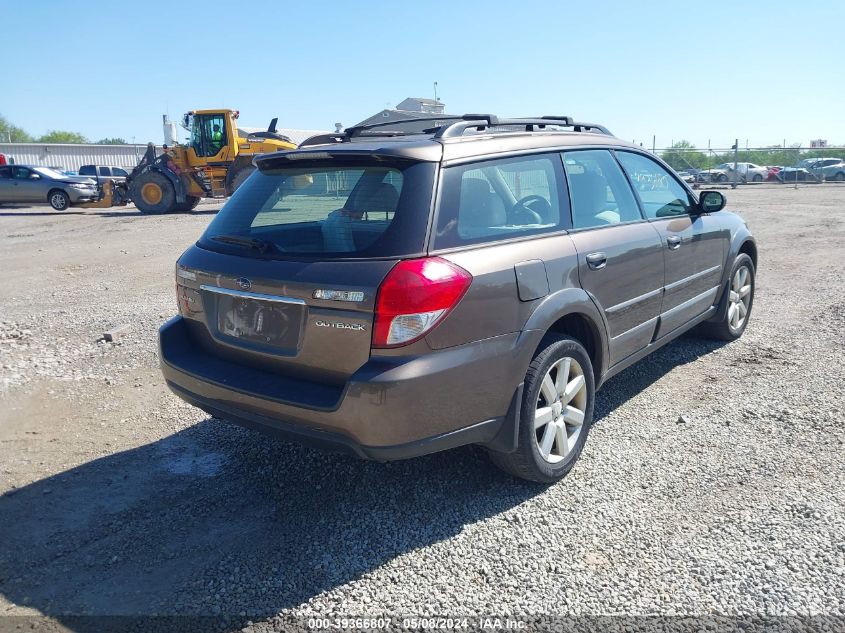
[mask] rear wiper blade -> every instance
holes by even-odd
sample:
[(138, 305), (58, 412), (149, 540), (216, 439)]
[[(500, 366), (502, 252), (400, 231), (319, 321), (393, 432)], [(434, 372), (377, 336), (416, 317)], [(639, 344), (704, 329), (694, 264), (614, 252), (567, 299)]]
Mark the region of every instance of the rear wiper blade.
[(278, 250), (275, 244), (269, 241), (254, 238), (231, 234), (224, 234), (220, 235), (211, 236), (210, 239), (224, 243), (246, 247), (264, 253), (270, 252)]

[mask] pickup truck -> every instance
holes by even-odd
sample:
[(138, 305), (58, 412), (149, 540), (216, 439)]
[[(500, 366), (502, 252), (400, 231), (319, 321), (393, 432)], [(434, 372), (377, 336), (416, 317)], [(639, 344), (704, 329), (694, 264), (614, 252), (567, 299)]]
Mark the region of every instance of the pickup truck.
[(116, 182), (125, 182), (129, 174), (125, 169), (115, 166), (93, 165), (82, 165), (78, 172), (80, 176), (87, 176), (102, 179), (110, 179)]

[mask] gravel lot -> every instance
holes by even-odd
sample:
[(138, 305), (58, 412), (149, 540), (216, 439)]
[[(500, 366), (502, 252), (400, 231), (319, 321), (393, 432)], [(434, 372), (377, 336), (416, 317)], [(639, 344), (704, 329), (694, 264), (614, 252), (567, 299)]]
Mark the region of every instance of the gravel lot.
[[(740, 341), (726, 345), (688, 335), (611, 380), (598, 395), (595, 426), (580, 462), (568, 478), (551, 488), (522, 483), (499, 473), (479, 450), (469, 448), (385, 466), (288, 445), (211, 418), (170, 395), (158, 373), (155, 341), (158, 326), (175, 312), (172, 269), (177, 256), (200, 232), (219, 207), (205, 203), (192, 215), (146, 217), (132, 209), (55, 211), (45, 208), (0, 208), (0, 520), (0, 615), (50, 614), (60, 621), (74, 614), (201, 614), (230, 616), (229, 629), (285, 630), (284, 618), (294, 615), (680, 615), (831, 615), (845, 623), (845, 394), (845, 186), (821, 185), (805, 187), (751, 187), (727, 192), (730, 207), (747, 218), (759, 241), (758, 290), (749, 329)], [(125, 323), (131, 330), (114, 344), (101, 341), (102, 332)]]

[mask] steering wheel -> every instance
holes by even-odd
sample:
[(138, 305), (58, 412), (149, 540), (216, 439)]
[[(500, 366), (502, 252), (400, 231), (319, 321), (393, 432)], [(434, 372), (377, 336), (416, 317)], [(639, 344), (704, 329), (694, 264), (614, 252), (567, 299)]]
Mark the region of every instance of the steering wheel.
[(526, 196), (517, 201), (511, 210), (511, 219), (516, 224), (541, 224), (550, 214), (552, 209), (550, 203), (542, 196), (534, 194)]

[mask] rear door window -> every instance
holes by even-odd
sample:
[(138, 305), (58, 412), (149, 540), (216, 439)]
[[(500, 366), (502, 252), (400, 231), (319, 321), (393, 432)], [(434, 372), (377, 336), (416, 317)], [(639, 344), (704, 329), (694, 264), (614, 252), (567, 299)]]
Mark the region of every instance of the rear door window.
[[(422, 253), (424, 246), (435, 166), (427, 163), (408, 163), (392, 165), (374, 161), (366, 161), (345, 165), (327, 161), (316, 161), (308, 166), (284, 167), (257, 172), (239, 188), (209, 226), (200, 242), (201, 246), (217, 250), (239, 248), (243, 254), (283, 258), (305, 256), (323, 259), (339, 257), (381, 257)], [(257, 241), (251, 246), (244, 239)]]
[(127, 177), (128, 173), (124, 170), (120, 168), (114, 167), (116, 168), (112, 168), (112, 172), (113, 176), (120, 177)]
[(565, 208), (562, 213), (558, 184), (560, 177), (559, 159), (554, 155), (544, 154), (472, 163), (448, 168), (444, 171), (434, 244), (434, 248), (446, 248), (505, 239), (567, 228)]

